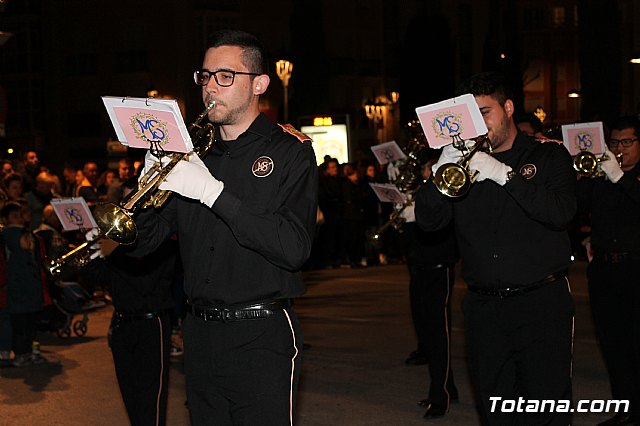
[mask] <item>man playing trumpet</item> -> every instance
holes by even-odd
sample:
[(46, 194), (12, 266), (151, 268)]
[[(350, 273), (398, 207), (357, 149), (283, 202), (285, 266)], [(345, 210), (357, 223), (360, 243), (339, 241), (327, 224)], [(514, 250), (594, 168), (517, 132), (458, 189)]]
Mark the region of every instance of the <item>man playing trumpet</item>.
[[(621, 412), (601, 425), (637, 424), (640, 420), (640, 287), (638, 280), (640, 255), (640, 122), (635, 117), (623, 117), (612, 123), (610, 136), (607, 142), (606, 159), (598, 164), (607, 179), (580, 179), (579, 184), (579, 209), (583, 217), (590, 217), (591, 234), (587, 252), (590, 262), (587, 271), (591, 306), (597, 334), (609, 375), (612, 397), (621, 400), (629, 400), (630, 408), (628, 413)], [(622, 153), (622, 162), (620, 167), (616, 156)]]
[[(575, 178), (570, 157), (564, 146), (553, 143), (542, 143), (519, 132), (514, 122), (513, 94), (502, 76), (495, 73), (483, 73), (474, 76), (459, 88), (458, 94), (470, 93), (474, 95), (487, 127), (494, 154), (476, 151), (468, 165), (476, 177), (467, 194), (454, 200), (442, 195), (431, 182), (426, 184), (417, 192), (415, 213), (418, 224), (426, 231), (435, 231), (443, 228), (453, 220), (462, 264), (462, 274), (468, 285), (463, 303), (469, 367), (483, 424), (570, 424), (570, 414), (546, 410), (541, 413), (510, 413), (501, 411), (502, 402), (523, 399), (530, 401), (553, 400), (560, 404), (571, 399), (571, 362), (573, 303), (566, 276), (571, 250), (567, 229), (576, 211)], [(434, 170), (446, 163), (458, 162), (463, 154), (453, 146), (446, 146)]]
[[(138, 246), (131, 254), (137, 256), (149, 253), (173, 232), (177, 232), (184, 272), (184, 285), (189, 304), (188, 314), (183, 324), (188, 405), (193, 425), (224, 424), (245, 424), (276, 425), (292, 424), (299, 371), (299, 351), (302, 345), (299, 324), (291, 301), (304, 293), (301, 269), (310, 254), (317, 211), (317, 167), (310, 139), (289, 127), (274, 125), (259, 109), (259, 98), (267, 89), (269, 82), (262, 45), (254, 36), (240, 31), (228, 30), (215, 33), (211, 38), (201, 68), (194, 73), (195, 82), (201, 87), (204, 104), (216, 103), (208, 113), (209, 120), (215, 125), (216, 135), (211, 152), (202, 159), (195, 155), (177, 164), (160, 188), (176, 193), (162, 209), (145, 211), (136, 218), (139, 233)], [(148, 154), (148, 163), (158, 162)]]

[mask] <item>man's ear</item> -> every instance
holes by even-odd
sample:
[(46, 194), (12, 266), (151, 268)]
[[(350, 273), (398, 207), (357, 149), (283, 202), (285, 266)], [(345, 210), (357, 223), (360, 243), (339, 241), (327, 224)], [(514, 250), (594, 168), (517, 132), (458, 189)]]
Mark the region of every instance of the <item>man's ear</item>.
[(508, 99), (505, 101), (504, 108), (509, 118), (513, 116), (514, 110), (514, 105), (512, 100)]
[(264, 74), (263, 74), (256, 77), (255, 78), (253, 83), (254, 85), (254, 95), (260, 95), (266, 92), (270, 82), (270, 79), (268, 75)]

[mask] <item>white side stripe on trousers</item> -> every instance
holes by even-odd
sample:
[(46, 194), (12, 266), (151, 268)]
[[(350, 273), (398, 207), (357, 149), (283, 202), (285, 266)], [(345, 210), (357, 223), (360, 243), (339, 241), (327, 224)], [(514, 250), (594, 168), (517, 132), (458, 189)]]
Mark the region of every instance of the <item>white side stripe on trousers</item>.
[(291, 320), (287, 311), (283, 309), (283, 311), (287, 319), (292, 333), (293, 345), (295, 352), (291, 360), (291, 370), (290, 385), (289, 404), (290, 410), (289, 414), (290, 422), (290, 426), (294, 425), (293, 424), (293, 386), (295, 366), (295, 360), (299, 352), (297, 347), (295, 333), (292, 325)]
[(160, 351), (159, 355), (160, 359), (159, 384), (156, 402), (156, 408), (155, 425), (158, 426), (159, 424), (160, 408), (160, 404), (161, 396), (163, 385), (164, 357), (163, 338), (163, 334), (162, 319), (159, 317), (157, 317), (159, 328), (159, 343)]

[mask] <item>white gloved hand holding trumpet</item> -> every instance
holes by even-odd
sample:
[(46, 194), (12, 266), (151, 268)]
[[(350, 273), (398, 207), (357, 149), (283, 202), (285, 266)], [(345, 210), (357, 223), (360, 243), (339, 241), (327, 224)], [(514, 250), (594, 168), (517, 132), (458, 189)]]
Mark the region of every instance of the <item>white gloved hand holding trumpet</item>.
[(612, 183), (617, 183), (621, 179), (624, 174), (624, 172), (620, 166), (618, 159), (607, 147), (605, 151), (605, 156), (606, 160), (604, 160), (600, 163), (600, 167), (607, 177)]
[(171, 172), (167, 176), (164, 182), (160, 184), (159, 189), (172, 191), (185, 197), (198, 200), (209, 207), (212, 206), (224, 189), (224, 184), (211, 175), (209, 171), (198, 155), (192, 153), (189, 157), (189, 161), (179, 161)]
[(501, 162), (485, 152), (476, 152), (470, 160), (469, 167), (472, 171), (476, 172), (475, 177), (475, 181), (479, 182), (488, 179), (493, 181), (502, 186), (507, 182), (509, 172), (513, 170), (511, 167)]

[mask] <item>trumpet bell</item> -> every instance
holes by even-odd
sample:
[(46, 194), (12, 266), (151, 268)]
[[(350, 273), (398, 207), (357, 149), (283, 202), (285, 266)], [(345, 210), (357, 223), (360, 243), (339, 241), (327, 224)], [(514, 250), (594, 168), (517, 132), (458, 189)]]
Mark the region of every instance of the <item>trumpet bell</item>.
[(575, 171), (583, 175), (590, 176), (594, 176), (598, 171), (598, 158), (593, 153), (586, 151), (582, 151), (574, 157), (573, 162), (573, 166)]
[(130, 213), (122, 207), (112, 203), (106, 203), (95, 206), (93, 214), (99, 229), (104, 236), (123, 245), (129, 245), (134, 243), (137, 238), (137, 229), (134, 221)]
[(454, 163), (447, 163), (439, 167), (433, 178), (433, 182), (438, 190), (445, 195), (454, 198), (462, 196), (468, 192), (471, 184), (471, 177), (465, 168), (458, 164)]
[(377, 249), (381, 249), (383, 247), (382, 234), (378, 232), (376, 232), (368, 236), (368, 238), (369, 244), (373, 247)]

